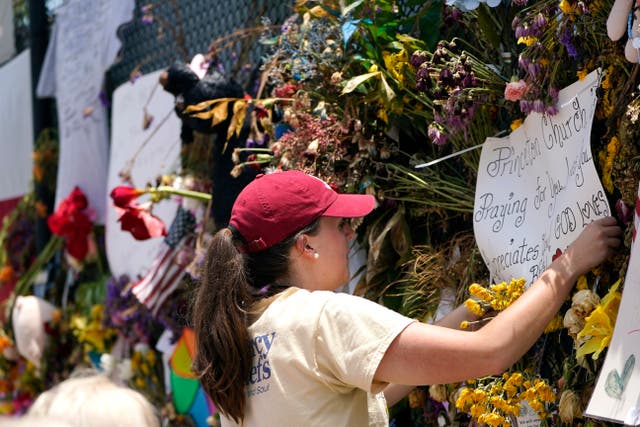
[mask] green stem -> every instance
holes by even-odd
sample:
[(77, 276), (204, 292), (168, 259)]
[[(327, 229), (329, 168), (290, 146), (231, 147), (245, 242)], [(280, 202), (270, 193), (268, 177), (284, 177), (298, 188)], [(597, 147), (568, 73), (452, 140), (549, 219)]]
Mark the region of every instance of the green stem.
[(190, 190), (182, 189), (177, 189), (173, 187), (169, 186), (158, 186), (158, 187), (147, 190), (147, 192), (153, 195), (159, 193), (163, 193), (181, 196), (203, 201), (208, 201), (212, 198), (211, 194), (207, 193), (198, 192)]

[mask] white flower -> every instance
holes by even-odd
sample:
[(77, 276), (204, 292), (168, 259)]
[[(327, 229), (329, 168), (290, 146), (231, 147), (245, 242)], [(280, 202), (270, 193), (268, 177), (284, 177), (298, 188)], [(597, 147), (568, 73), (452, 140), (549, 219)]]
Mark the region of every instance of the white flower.
[(565, 314), (563, 321), (563, 326), (568, 329), (568, 333), (575, 338), (578, 333), (582, 330), (585, 324), (584, 318), (580, 315), (571, 307)]
[(134, 349), (135, 352), (139, 352), (141, 355), (145, 356), (149, 349), (149, 348), (148, 344), (141, 342), (139, 342), (135, 344)]
[(118, 364), (117, 369), (117, 374), (120, 379), (124, 381), (128, 381), (133, 375), (133, 373), (131, 365), (131, 360), (129, 359), (124, 359)]
[(440, 384), (436, 384), (429, 386), (429, 393), (430, 397), (436, 401), (441, 402), (446, 402), (448, 397), (447, 394), (447, 389), (446, 385)]
[(105, 353), (101, 355), (100, 360), (100, 364), (102, 368), (107, 375), (109, 375), (113, 372), (115, 365), (115, 361), (114, 357), (110, 354)]
[(583, 408), (582, 407), (579, 396), (578, 396), (571, 390), (569, 389), (562, 392), (559, 401), (559, 407), (558, 412), (560, 417), (563, 422), (568, 423), (572, 423), (575, 417), (581, 417)]
[(600, 302), (599, 296), (590, 290), (586, 289), (578, 291), (573, 297), (572, 300), (572, 307), (576, 312), (576, 313), (584, 318), (588, 316), (595, 308)]

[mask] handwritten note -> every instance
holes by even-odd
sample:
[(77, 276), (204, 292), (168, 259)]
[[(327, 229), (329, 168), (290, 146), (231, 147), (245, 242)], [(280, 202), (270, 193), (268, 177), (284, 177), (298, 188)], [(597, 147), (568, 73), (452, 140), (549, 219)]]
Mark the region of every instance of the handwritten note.
[[(627, 425), (640, 425), (640, 312), (637, 307), (640, 299), (640, 239), (636, 236), (632, 245), (630, 259), (624, 283), (624, 288), (616, 322), (609, 348), (593, 393), (586, 411), (587, 416), (623, 423)], [(636, 203), (635, 224), (637, 231), (640, 221), (638, 214), (640, 207), (640, 188), (639, 198)]]
[(107, 174), (109, 159), (109, 139), (107, 123), (107, 110), (100, 98), (105, 72), (115, 57), (120, 46), (116, 31), (119, 25), (132, 19), (135, 1), (131, 0), (112, 1), (108, 0), (67, 0), (57, 9), (53, 30), (38, 84), (37, 93), (40, 97), (56, 96), (60, 144), (55, 207), (78, 185), (86, 195), (96, 214), (96, 223), (103, 224), (105, 219), (105, 199)]
[(488, 138), (484, 143), (478, 170), (473, 220), (477, 244), (495, 282), (507, 281), (524, 276), (530, 283), (537, 278), (552, 261), (553, 256), (564, 251), (586, 225), (596, 219), (610, 214), (610, 208), (594, 166), (590, 145), (591, 127), (597, 100), (596, 92), (600, 79), (599, 71), (594, 71), (585, 78), (560, 91), (558, 104), (560, 112), (552, 116), (536, 113), (530, 114), (519, 128), (506, 138)]
[[(172, 96), (158, 87), (159, 71), (141, 77), (133, 84), (127, 82), (116, 89), (113, 98), (111, 151), (108, 178), (108, 194), (115, 186), (126, 185), (119, 176), (120, 172), (126, 169), (130, 174), (134, 185), (138, 188), (144, 188), (147, 183), (154, 183), (157, 177), (177, 170), (180, 166), (180, 133), (181, 123), (173, 111), (174, 101)], [(106, 249), (111, 271), (114, 276), (125, 274), (133, 279), (147, 272), (162, 242), (160, 238), (141, 241), (135, 240), (130, 233), (121, 231), (111, 199), (107, 196), (105, 201), (108, 206), (105, 225), (106, 235)], [(164, 200), (154, 206), (153, 213), (162, 218), (168, 229), (175, 215), (177, 204), (170, 200)], [(149, 129), (143, 130), (144, 108), (148, 101), (147, 110), (154, 119)], [(132, 167), (128, 168), (129, 163), (138, 150), (140, 150)], [(141, 195), (139, 202), (144, 202), (145, 198)]]

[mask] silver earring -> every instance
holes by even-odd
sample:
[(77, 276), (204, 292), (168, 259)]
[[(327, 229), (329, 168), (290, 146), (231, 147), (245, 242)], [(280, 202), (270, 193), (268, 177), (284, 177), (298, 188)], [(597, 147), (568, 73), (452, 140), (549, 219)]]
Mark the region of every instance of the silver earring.
[(319, 258), (319, 254), (318, 252), (314, 252), (313, 257), (315, 258), (313, 259), (317, 259)]

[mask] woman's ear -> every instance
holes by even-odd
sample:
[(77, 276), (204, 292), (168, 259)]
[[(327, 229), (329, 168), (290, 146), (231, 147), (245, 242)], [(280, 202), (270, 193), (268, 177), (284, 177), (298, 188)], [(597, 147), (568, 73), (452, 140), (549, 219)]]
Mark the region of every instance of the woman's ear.
[(296, 238), (295, 245), (296, 250), (300, 255), (304, 255), (314, 257), (315, 250), (310, 242), (307, 234), (301, 234)]

